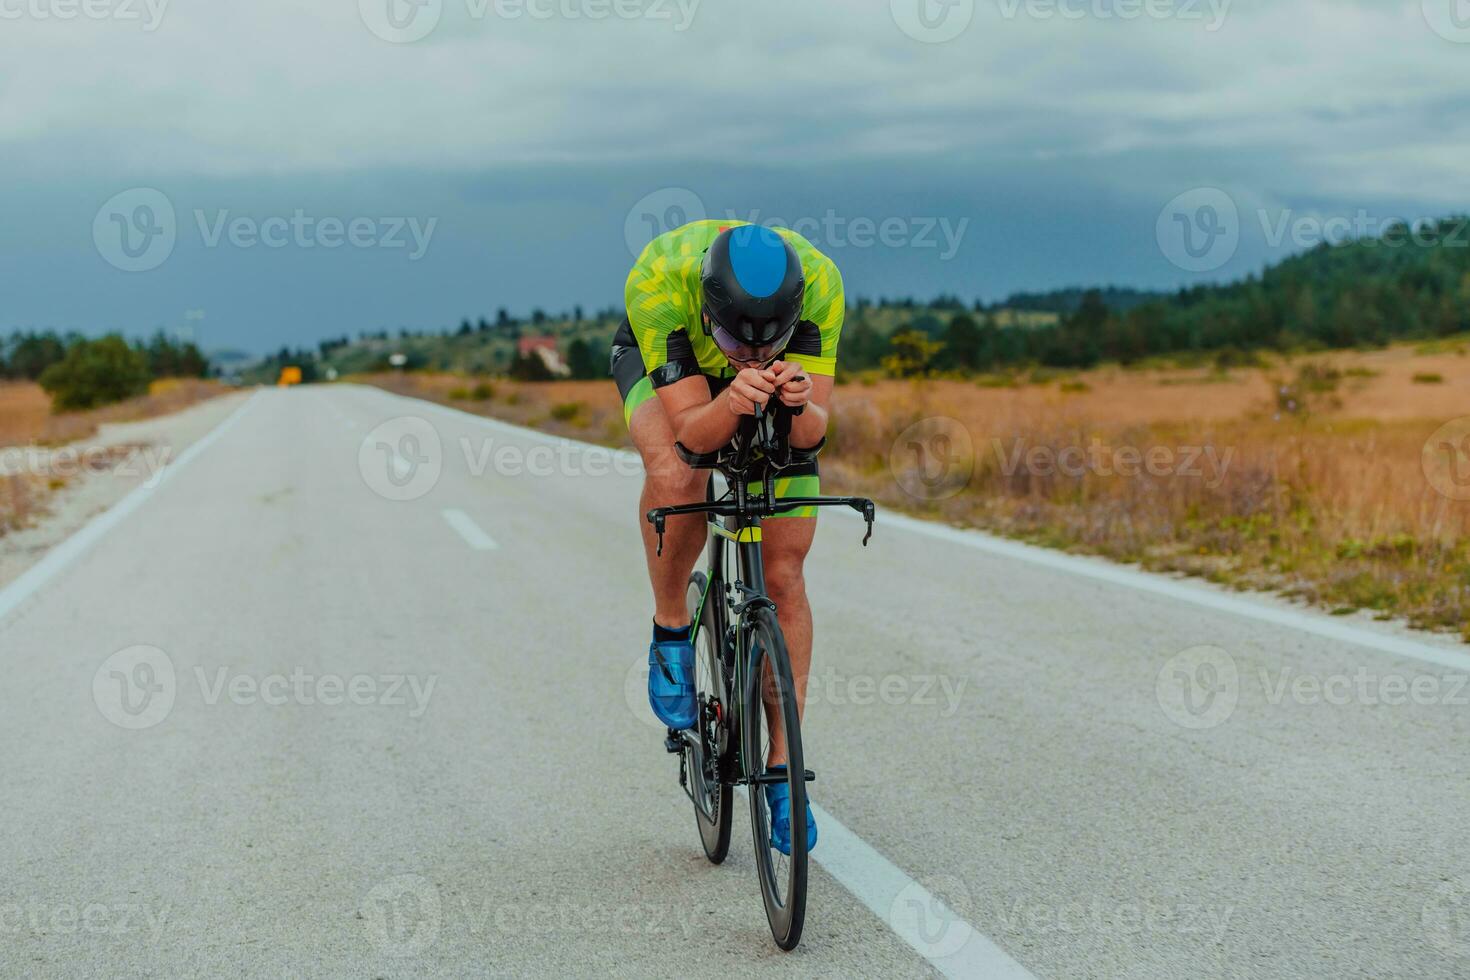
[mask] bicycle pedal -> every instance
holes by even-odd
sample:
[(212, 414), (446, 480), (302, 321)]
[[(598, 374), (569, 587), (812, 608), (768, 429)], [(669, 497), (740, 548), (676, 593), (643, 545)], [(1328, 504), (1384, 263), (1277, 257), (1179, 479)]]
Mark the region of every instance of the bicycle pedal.
[(664, 744), (667, 752), (671, 754), (677, 754), (681, 752), (683, 748), (683, 743), (679, 735), (671, 729), (665, 739)]

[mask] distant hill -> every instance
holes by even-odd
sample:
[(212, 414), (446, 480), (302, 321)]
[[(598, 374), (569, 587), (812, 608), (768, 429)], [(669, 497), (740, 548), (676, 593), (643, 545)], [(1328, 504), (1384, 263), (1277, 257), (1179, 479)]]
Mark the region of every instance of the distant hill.
[[(1412, 234), (1403, 226), (1387, 229), (1383, 236), (1318, 247), (1232, 284), (1199, 286), (1167, 294), (1114, 286), (1015, 293), (1002, 303), (969, 305), (950, 295), (923, 302), (914, 299), (856, 300), (849, 310), (839, 355), (846, 370), (868, 370), (883, 367), (895, 335), (914, 330), (935, 343), (934, 369), (981, 372), (1017, 363), (1084, 368), (1104, 359), (1126, 364), (1150, 357), (1264, 348), (1290, 350), (1384, 345), (1395, 339), (1430, 338), (1470, 331), (1470, 221), (1453, 217)], [(309, 380), (318, 369), (343, 374), (387, 369), (392, 354), (403, 354), (406, 368), (494, 375), (517, 372), (516, 342), (523, 336), (551, 335), (576, 377), (605, 377), (607, 347), (622, 314), (615, 308), (589, 316), (575, 313), (518, 319), (501, 310), (494, 322), (465, 320), (455, 328), (369, 332), (322, 343), (317, 351), (281, 351), (247, 373), (247, 380), (272, 380), (282, 363), (303, 363)]]

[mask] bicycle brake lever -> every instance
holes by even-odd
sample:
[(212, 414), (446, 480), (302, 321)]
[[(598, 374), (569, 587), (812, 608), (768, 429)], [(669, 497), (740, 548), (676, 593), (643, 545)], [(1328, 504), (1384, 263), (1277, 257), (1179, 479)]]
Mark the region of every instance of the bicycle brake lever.
[(656, 556), (661, 557), (665, 530), (665, 515), (660, 513), (650, 513), (648, 516), (654, 527), (657, 537), (657, 545)]
[(866, 525), (866, 529), (864, 537), (862, 540), (862, 546), (866, 547), (872, 535), (875, 519), (875, 504), (870, 500), (864, 502), (863, 511), (863, 515)]

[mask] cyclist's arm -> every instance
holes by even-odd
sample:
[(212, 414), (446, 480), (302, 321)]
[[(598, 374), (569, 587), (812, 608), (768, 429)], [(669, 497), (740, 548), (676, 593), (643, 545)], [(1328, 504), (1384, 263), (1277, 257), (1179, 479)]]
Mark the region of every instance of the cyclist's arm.
[(797, 448), (811, 448), (825, 437), (829, 421), (829, 405), (834, 386), (834, 379), (830, 376), (811, 375), (812, 388), (803, 412), (793, 419), (789, 439), (791, 445)]
[(720, 449), (732, 439), (738, 428), (740, 419), (730, 407), (730, 388), (711, 399), (709, 387), (703, 376), (697, 374), (654, 389), (671, 423), (675, 439), (692, 452), (707, 453)]

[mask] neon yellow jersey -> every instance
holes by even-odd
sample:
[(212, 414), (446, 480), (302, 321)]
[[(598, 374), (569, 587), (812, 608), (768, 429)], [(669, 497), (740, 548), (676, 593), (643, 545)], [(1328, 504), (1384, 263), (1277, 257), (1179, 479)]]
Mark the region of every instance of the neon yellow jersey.
[[(704, 253), (722, 230), (749, 224), (738, 220), (713, 219), (693, 222), (655, 237), (644, 249), (629, 274), (625, 289), (625, 302), (631, 330), (655, 388), (697, 372), (716, 377), (730, 377), (735, 372), (700, 322), (701, 275)], [(835, 264), (802, 236), (786, 228), (775, 228), (799, 255), (805, 277), (805, 293), (800, 321), (783, 359), (800, 364), (813, 375), (835, 376), (837, 348), (845, 311), (843, 284)]]

